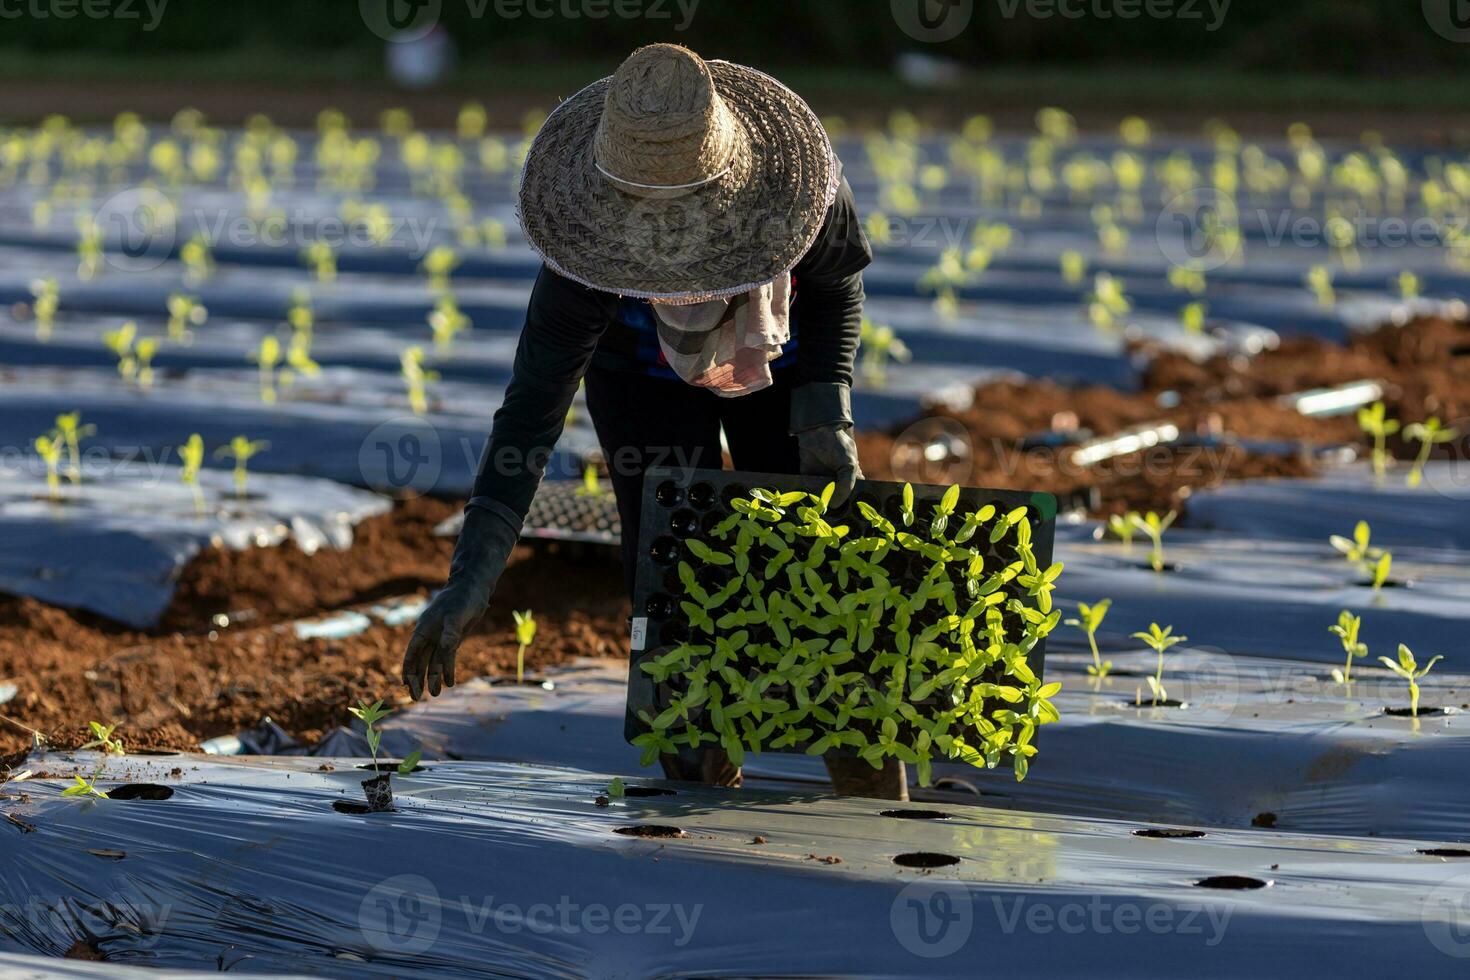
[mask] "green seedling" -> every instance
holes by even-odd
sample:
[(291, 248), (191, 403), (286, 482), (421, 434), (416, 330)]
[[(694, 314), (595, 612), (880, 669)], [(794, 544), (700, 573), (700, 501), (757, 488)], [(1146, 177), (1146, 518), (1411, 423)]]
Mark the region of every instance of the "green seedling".
[(1158, 657), (1156, 673), (1146, 678), (1153, 697), (1152, 703), (1156, 705), (1162, 700), (1167, 700), (1167, 693), (1163, 685), (1164, 655), (1167, 650), (1176, 645), (1187, 641), (1188, 637), (1181, 635), (1176, 636), (1172, 634), (1172, 626), (1166, 626), (1161, 629), (1157, 623), (1151, 623), (1148, 632), (1135, 632), (1131, 636), (1142, 641), (1156, 652)]
[(1167, 274), (1167, 281), (1175, 289), (1197, 296), (1203, 295), (1207, 288), (1207, 282), (1204, 274), (1199, 270), (1183, 266), (1171, 266)]
[(611, 799), (623, 799), (626, 795), (626, 787), (624, 782), (621, 777), (614, 777), (609, 783), (606, 794)]
[(1405, 482), (1410, 487), (1418, 487), (1422, 481), (1423, 471), (1434, 446), (1452, 442), (1460, 436), (1458, 430), (1452, 427), (1445, 427), (1437, 417), (1432, 416), (1421, 423), (1411, 423), (1403, 428), (1405, 440), (1420, 442), (1420, 448)]
[(1392, 561), (1392, 555), (1390, 551), (1384, 550), (1371, 565), (1371, 586), (1375, 595), (1379, 594), (1389, 578)]
[(1131, 551), (1136, 528), (1132, 521), (1133, 511), (1128, 514), (1120, 515), (1116, 514), (1110, 515), (1107, 522), (1107, 530), (1121, 541), (1125, 551)]
[(46, 478), (49, 498), (54, 502), (60, 501), (60, 467), (64, 448), (60, 440), (50, 435), (36, 437), (33, 441), (33, 446), (45, 465), (47, 473)]
[(1087, 667), (1088, 674), (1099, 680), (1106, 677), (1112, 666), (1111, 661), (1106, 661), (1101, 658), (1095, 635), (1102, 623), (1111, 605), (1111, 599), (1104, 598), (1091, 605), (1079, 602), (1078, 606), (1079, 616), (1075, 618), (1065, 620), (1065, 624), (1081, 629), (1087, 637), (1094, 662)]
[(76, 774), (73, 785), (62, 791), (62, 797), (109, 799), (108, 793), (95, 785), (96, 773), (87, 778)]
[[(121, 739), (115, 737), (116, 724), (105, 726), (96, 721), (90, 721), (89, 726), (94, 738), (81, 746), (81, 750), (99, 749), (104, 755), (125, 755), (125, 746)], [(96, 780), (101, 774), (104, 767), (100, 762), (89, 776), (75, 775), (73, 785), (62, 792), (62, 797), (108, 799), (108, 794), (96, 786)]]
[(970, 278), (970, 273), (966, 270), (961, 249), (951, 247), (943, 250), (937, 263), (919, 278), (917, 285), (920, 292), (932, 292), (935, 296), (933, 303), (936, 312), (947, 318), (957, 315), (959, 309), (957, 288), (966, 284)]
[(1320, 307), (1329, 309), (1336, 305), (1336, 295), (1333, 283), (1333, 276), (1331, 270), (1325, 266), (1320, 265), (1311, 267), (1306, 277), (1306, 285), (1314, 294)]
[(1133, 526), (1147, 535), (1152, 544), (1148, 557), (1152, 568), (1157, 572), (1162, 572), (1165, 568), (1163, 542), (1163, 534), (1171, 526), (1178, 516), (1176, 511), (1171, 511), (1162, 517), (1152, 510), (1142, 515), (1136, 512), (1131, 512), (1128, 517)]
[(1329, 631), (1338, 637), (1346, 655), (1346, 659), (1343, 669), (1334, 668), (1331, 673), (1333, 680), (1344, 685), (1350, 685), (1352, 681), (1351, 672), (1354, 659), (1365, 657), (1368, 653), (1368, 647), (1359, 641), (1361, 618), (1352, 614), (1347, 609), (1340, 612), (1337, 624), (1329, 627)]
[(1406, 270), (1400, 273), (1395, 283), (1401, 299), (1407, 302), (1417, 299), (1421, 294), (1422, 284), (1420, 278), (1413, 272)]
[(1410, 648), (1400, 642), (1398, 649), (1398, 657), (1397, 662), (1387, 657), (1380, 656), (1379, 660), (1395, 674), (1405, 680), (1409, 687), (1411, 715), (1417, 719), (1420, 696), (1419, 680), (1426, 676), (1442, 656), (1435, 656), (1420, 668)]
[(189, 343), (192, 339), (192, 328), (203, 325), (207, 321), (208, 313), (206, 308), (195, 298), (182, 294), (173, 294), (168, 297), (166, 305), (168, 313), (167, 328), (167, 335), (170, 340), (177, 343)]
[(156, 337), (145, 337), (137, 339), (133, 347), (133, 356), (135, 363), (136, 381), (140, 388), (151, 388), (154, 378), (152, 361), (160, 345), (160, 340)]
[[(365, 738), (369, 746), (372, 767), (375, 772), (379, 766), (379, 752), (383, 733), (376, 724), (391, 713), (380, 698), (371, 703), (362, 698), (355, 706), (349, 706), (349, 712), (363, 722)], [(409, 766), (410, 772), (414, 766)], [(417, 764), (416, 758), (413, 765)]]
[(416, 750), (408, 755), (398, 766), (396, 770), (400, 776), (407, 776), (412, 774), (417, 767), (422, 758), (422, 751)]
[(517, 684), (523, 683), (524, 677), (524, 660), (526, 651), (534, 640), (537, 630), (537, 624), (533, 616), (532, 610), (528, 609), (523, 612), (513, 610), (513, 617), (518, 648), (517, 653)]
[(80, 484), (82, 475), (81, 467), (80, 442), (82, 438), (96, 433), (96, 425), (81, 425), (79, 411), (57, 415), (55, 422), (55, 432), (65, 445), (67, 453), (67, 477), (74, 484)]
[(258, 348), (249, 355), (251, 361), (258, 365), (259, 391), (261, 401), (266, 404), (274, 404), (278, 399), (276, 384), (276, 369), (282, 359), (282, 346), (278, 338), (272, 334), (268, 334), (262, 338)]
[(437, 300), (434, 308), (428, 316), (428, 321), (433, 333), (434, 344), (441, 353), (449, 353), (456, 335), (471, 328), (472, 323), (469, 317), (460, 311), (452, 296), (444, 295)]
[(421, 263), (420, 268), (428, 277), (429, 288), (435, 292), (443, 292), (449, 289), (451, 274), (461, 261), (453, 247), (440, 245), (432, 248)]
[(1180, 312), (1180, 319), (1181, 325), (1185, 331), (1194, 334), (1199, 334), (1203, 333), (1207, 320), (1208, 310), (1207, 304), (1197, 301), (1186, 305)]
[(251, 440), (243, 435), (236, 435), (228, 445), (218, 448), (215, 453), (215, 458), (229, 458), (234, 460), (233, 475), (234, 488), (236, 497), (242, 500), (247, 497), (248, 470), (248, 461), (256, 455), (269, 448), (269, 442), (264, 440)]
[(32, 282), (30, 288), (33, 298), (32, 309), (36, 324), (36, 337), (41, 342), (49, 342), (53, 332), (55, 319), (59, 306), (59, 288), (55, 278), (46, 278)]
[(84, 281), (93, 279), (102, 270), (104, 262), (103, 243), (103, 236), (100, 225), (91, 215), (77, 218), (77, 233), (78, 277)]
[(875, 388), (883, 388), (886, 384), (886, 369), (889, 362), (906, 363), (912, 359), (911, 351), (896, 335), (891, 326), (875, 324), (865, 316), (860, 323), (860, 347), (862, 351), (862, 367), (864, 379)]
[(583, 471), (582, 484), (577, 491), (578, 497), (600, 498), (604, 492), (600, 482), (600, 477), (596, 464), (588, 462)]
[(212, 275), (214, 267), (211, 245), (207, 237), (202, 234), (196, 234), (180, 248), (180, 260), (185, 267), (187, 280), (195, 283), (204, 281)]
[(1360, 521), (1356, 523), (1351, 540), (1339, 535), (1330, 535), (1329, 540), (1330, 545), (1347, 560), (1365, 574), (1372, 575), (1387, 551), (1371, 545), (1371, 528), (1367, 521)]
[(196, 514), (203, 516), (205, 512), (205, 500), (198, 480), (205, 454), (205, 446), (201, 435), (194, 432), (178, 450), (182, 464), (180, 476), (181, 482), (190, 489), (194, 499)]
[(310, 268), (315, 279), (320, 283), (327, 284), (334, 282), (337, 277), (338, 269), (335, 251), (329, 244), (322, 242), (315, 242), (303, 249), (301, 256), (304, 263)]
[(1385, 475), (1390, 458), (1387, 448), (1387, 438), (1398, 432), (1401, 426), (1399, 421), (1387, 417), (1386, 405), (1380, 401), (1358, 409), (1356, 416), (1360, 429), (1372, 438), (1373, 444), (1371, 459), (1373, 472), (1376, 478), (1381, 480)]
[(137, 322), (129, 320), (124, 322), (118, 329), (104, 332), (102, 336), (103, 344), (116, 356), (118, 374), (125, 382), (133, 380), (137, 375), (138, 363), (134, 355), (134, 345), (137, 334)]
[(1088, 265), (1086, 257), (1080, 252), (1072, 250), (1062, 252), (1059, 260), (1061, 275), (1067, 284), (1073, 286), (1079, 286), (1085, 281)]
[(440, 378), (439, 372), (426, 369), (424, 365), (425, 354), (421, 347), (414, 345), (404, 349), (400, 356), (401, 371), (407, 390), (411, 409), (417, 415), (427, 414), (429, 407), (426, 387)]
[(1090, 321), (1094, 326), (1104, 330), (1115, 330), (1120, 320), (1132, 311), (1132, 304), (1124, 292), (1125, 283), (1108, 273), (1100, 272), (1095, 275), (1093, 290), (1087, 299), (1087, 313)]

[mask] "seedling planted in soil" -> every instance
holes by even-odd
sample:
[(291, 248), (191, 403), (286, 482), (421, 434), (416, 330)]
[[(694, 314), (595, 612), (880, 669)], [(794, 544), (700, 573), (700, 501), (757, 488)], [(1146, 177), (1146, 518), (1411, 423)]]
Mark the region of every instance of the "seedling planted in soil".
[(55, 432), (66, 447), (68, 463), (66, 475), (73, 484), (80, 484), (82, 475), (80, 461), (80, 439), (93, 434), (97, 431), (95, 425), (81, 425), (79, 411), (57, 415), (55, 422)]
[(1460, 435), (1457, 429), (1443, 426), (1438, 418), (1432, 416), (1421, 423), (1413, 423), (1403, 428), (1405, 440), (1420, 442), (1420, 448), (1405, 482), (1410, 487), (1418, 487), (1422, 481), (1423, 469), (1434, 446), (1452, 442)]
[(1351, 672), (1354, 658), (1364, 658), (1368, 653), (1368, 647), (1358, 640), (1361, 624), (1361, 618), (1344, 609), (1340, 614), (1338, 624), (1328, 627), (1329, 631), (1338, 636), (1347, 658), (1342, 669), (1334, 668), (1331, 673), (1333, 680), (1347, 686), (1352, 683)]
[(1356, 417), (1360, 428), (1372, 438), (1373, 444), (1371, 457), (1373, 473), (1377, 479), (1382, 479), (1386, 472), (1390, 458), (1387, 448), (1387, 438), (1400, 430), (1400, 423), (1396, 420), (1388, 418), (1385, 404), (1380, 401), (1358, 409)]
[[(104, 755), (121, 755), (125, 753), (125, 747), (122, 741), (114, 737), (116, 725), (104, 726), (96, 721), (90, 721), (89, 726), (94, 736), (92, 740), (80, 746), (81, 750), (99, 749)], [(95, 784), (102, 771), (103, 767), (100, 763), (89, 776), (74, 775), (74, 784), (62, 792), (62, 797), (109, 799), (108, 793), (98, 788)]]
[(193, 433), (178, 451), (182, 462), (180, 477), (182, 483), (190, 489), (194, 499), (196, 514), (202, 517), (206, 511), (204, 497), (198, 483), (198, 479), (205, 453), (205, 449), (202, 437), (199, 433)]
[(1174, 522), (1178, 516), (1177, 512), (1172, 510), (1162, 517), (1156, 512), (1150, 511), (1142, 515), (1136, 512), (1131, 512), (1128, 517), (1133, 526), (1147, 535), (1153, 544), (1148, 556), (1151, 566), (1155, 572), (1162, 572), (1165, 568), (1164, 553), (1162, 539), (1165, 532)]
[(1175, 645), (1187, 641), (1187, 636), (1172, 634), (1172, 626), (1161, 627), (1156, 623), (1151, 623), (1148, 632), (1136, 632), (1131, 636), (1142, 641), (1156, 651), (1158, 659), (1156, 673), (1145, 678), (1151, 691), (1154, 705), (1158, 705), (1160, 701), (1168, 701), (1167, 694), (1163, 684), (1164, 662), (1164, 653)]
[[(392, 809), (393, 797), (391, 782), (392, 773), (379, 771), (378, 756), (382, 734), (375, 724), (390, 713), (380, 698), (370, 704), (365, 700), (359, 701), (357, 705), (349, 708), (349, 712), (363, 722), (371, 757), (373, 770), (380, 774), (361, 782), (370, 812), (384, 812)], [(412, 755), (409, 760), (405, 760), (410, 773), (418, 761)]]
[(1078, 606), (1079, 616), (1065, 621), (1065, 625), (1070, 625), (1083, 630), (1087, 637), (1094, 662), (1087, 667), (1087, 673), (1100, 681), (1107, 676), (1113, 663), (1101, 659), (1095, 636), (1097, 630), (1102, 623), (1111, 605), (1111, 599), (1105, 598), (1091, 605), (1079, 602)]
[(1442, 656), (1435, 656), (1422, 666), (1419, 666), (1410, 648), (1400, 642), (1398, 649), (1398, 657), (1397, 662), (1387, 657), (1380, 656), (1379, 660), (1395, 674), (1407, 681), (1410, 697), (1410, 715), (1417, 718), (1419, 709), (1420, 691), (1418, 680), (1427, 675)]
[(522, 684), (524, 680), (524, 662), (525, 652), (534, 640), (537, 630), (537, 625), (531, 609), (523, 611), (512, 611), (518, 648), (517, 653), (517, 685)]
[(262, 440), (250, 440), (242, 435), (237, 435), (231, 441), (229, 445), (216, 449), (215, 458), (230, 458), (234, 459), (233, 478), (236, 497), (242, 500), (247, 497), (248, 471), (248, 461), (255, 455), (269, 448), (269, 442)]

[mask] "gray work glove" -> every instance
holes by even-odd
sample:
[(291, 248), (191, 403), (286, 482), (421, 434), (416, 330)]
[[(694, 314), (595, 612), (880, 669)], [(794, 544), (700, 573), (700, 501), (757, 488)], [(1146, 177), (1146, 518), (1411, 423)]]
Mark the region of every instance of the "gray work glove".
[(809, 383), (793, 390), (791, 398), (791, 414), (790, 433), (798, 439), (800, 469), (802, 474), (827, 477), (836, 485), (830, 506), (839, 506), (847, 500), (857, 480), (862, 478), (856, 443), (851, 433), (852, 423), (849, 385), (835, 383)]
[(454, 687), (456, 655), (463, 637), (483, 617), (498, 580), (519, 537), (519, 521), (507, 507), (487, 498), (473, 498), (465, 511), (465, 519), (452, 560), (449, 578), (444, 588), (437, 592), (419, 619), (404, 656), (402, 678), (414, 700), (440, 695), (441, 687)]

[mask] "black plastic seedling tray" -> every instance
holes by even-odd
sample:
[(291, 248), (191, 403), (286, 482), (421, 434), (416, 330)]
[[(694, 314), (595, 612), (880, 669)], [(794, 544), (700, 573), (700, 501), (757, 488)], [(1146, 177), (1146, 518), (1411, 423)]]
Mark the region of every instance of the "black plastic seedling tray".
[[(746, 498), (757, 488), (783, 493), (800, 489), (819, 494), (829, 481), (814, 477), (700, 469), (651, 468), (645, 479), (632, 624), (625, 736), (630, 741), (649, 730), (637, 716), (641, 710), (657, 715), (679, 691), (678, 675), (657, 683), (641, 666), (673, 649), (690, 634), (689, 621), (678, 605), (684, 591), (676, 572), (680, 560), (692, 561), (686, 540), (700, 538), (733, 513), (730, 500)], [(991, 503), (1003, 514), (1023, 505), (1027, 507), (1034, 555), (1043, 568), (1051, 564), (1055, 529), (1056, 498), (1046, 493), (962, 487), (954, 519)], [(901, 514), (903, 483), (860, 480), (849, 502), (828, 512), (828, 523), (867, 527), (856, 503), (864, 500), (897, 525)], [(924, 522), (947, 488), (914, 484), (914, 507)], [(928, 565), (916, 559), (906, 574), (901, 571), (890, 579), (896, 585), (918, 585)], [(1043, 673), (1045, 639), (1030, 651), (1026, 662), (1038, 677)], [(1007, 542), (991, 545), (982, 533), (968, 543), (992, 559)], [(872, 658), (861, 655), (852, 666), (865, 670)], [(802, 751), (804, 745), (793, 745), (783, 751)]]

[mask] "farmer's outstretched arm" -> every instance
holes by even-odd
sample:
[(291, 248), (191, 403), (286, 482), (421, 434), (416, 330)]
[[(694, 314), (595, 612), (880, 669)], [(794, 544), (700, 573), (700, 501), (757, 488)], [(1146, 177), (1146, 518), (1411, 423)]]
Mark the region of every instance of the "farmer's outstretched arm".
[(798, 380), (792, 394), (791, 431), (799, 441), (802, 473), (831, 477), (836, 485), (834, 503), (841, 504), (861, 476), (855, 442), (852, 436), (851, 389), (854, 361), (859, 342), (864, 297), (861, 270), (872, 261), (872, 253), (845, 177), (816, 241), (794, 269), (799, 330), (796, 367)]
[(616, 296), (588, 289), (543, 267), (534, 286), (504, 402), (496, 412), (453, 558), (448, 582), (422, 615), (404, 656), (403, 679), (415, 700), (455, 684), (455, 659), (462, 637), (481, 618), (513, 548), (548, 459), (564, 427), (566, 415), (600, 337), (615, 312)]

